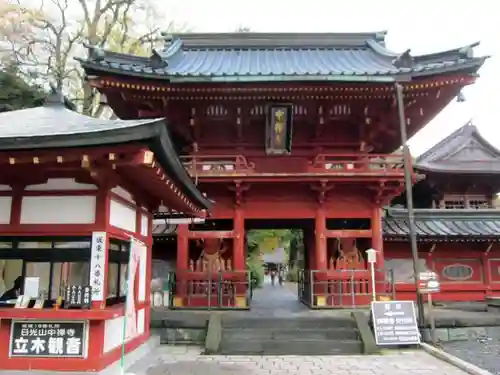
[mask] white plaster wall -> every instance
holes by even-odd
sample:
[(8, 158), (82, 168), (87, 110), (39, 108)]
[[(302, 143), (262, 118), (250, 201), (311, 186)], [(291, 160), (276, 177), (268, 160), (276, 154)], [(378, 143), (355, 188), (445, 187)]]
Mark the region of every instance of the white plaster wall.
[(0, 198), (0, 224), (9, 224), (10, 222), (11, 211), (12, 205), (12, 197), (9, 197), (3, 196), (1, 197)]
[(135, 233), (136, 229), (136, 221), (137, 219), (136, 214), (136, 210), (116, 200), (111, 199), (110, 204), (110, 215), (109, 224), (117, 228), (123, 229)]
[(113, 319), (107, 320), (105, 322), (104, 342), (103, 349), (104, 353), (108, 352), (121, 345), (122, 341), (123, 333), (124, 316), (120, 316)]
[(12, 190), (11, 186), (7, 185), (1, 185), (0, 183), (0, 191), (10, 191)]
[(25, 188), (26, 191), (43, 191), (66, 190), (97, 190), (97, 186), (90, 184), (85, 184), (76, 182), (75, 179), (69, 178), (52, 178), (47, 180), (47, 182), (43, 184), (30, 185)]
[(117, 186), (111, 190), (111, 192), (132, 203), (135, 203), (135, 201), (132, 195), (125, 189), (119, 186)]
[(144, 334), (145, 330), (146, 319), (145, 308), (138, 310), (137, 317), (137, 329), (138, 335)]
[(143, 214), (141, 214), (141, 235), (144, 236), (148, 236), (149, 234), (149, 221), (147, 215)]
[(21, 217), (21, 224), (93, 224), (95, 221), (96, 205), (96, 196), (26, 196), (22, 198)]

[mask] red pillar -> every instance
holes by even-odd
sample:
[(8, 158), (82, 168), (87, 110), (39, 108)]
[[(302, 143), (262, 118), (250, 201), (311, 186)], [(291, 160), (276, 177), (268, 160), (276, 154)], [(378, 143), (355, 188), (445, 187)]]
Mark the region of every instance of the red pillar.
[(189, 267), (189, 251), (188, 234), (189, 230), (187, 224), (179, 224), (177, 230), (177, 263), (176, 267), (177, 271), (187, 271)]
[(232, 256), (233, 260), (233, 270), (237, 271), (241, 271), (245, 270), (246, 266), (245, 257), (244, 240), (245, 236), (244, 221), (243, 213), (242, 209), (238, 208), (234, 211), (233, 232), (234, 230), (233, 245), (233, 252)]
[(327, 268), (327, 263), (326, 240), (326, 218), (325, 213), (323, 208), (318, 208), (316, 215), (315, 226), (315, 261), (316, 259), (315, 269), (325, 271)]
[(189, 231), (187, 224), (179, 224), (177, 228), (177, 253), (176, 276), (176, 294), (174, 298), (174, 306), (179, 307), (183, 306), (185, 302), (184, 300), (187, 294), (187, 283), (188, 281), (186, 277), (189, 266), (189, 241), (188, 237)]
[(382, 218), (382, 210), (379, 206), (375, 206), (372, 211), (371, 225), (372, 231), (372, 248), (376, 250), (376, 262), (375, 266), (376, 272), (375, 276), (376, 282), (376, 290), (377, 294), (386, 293), (385, 282), (386, 277), (384, 269), (384, 256), (383, 241)]

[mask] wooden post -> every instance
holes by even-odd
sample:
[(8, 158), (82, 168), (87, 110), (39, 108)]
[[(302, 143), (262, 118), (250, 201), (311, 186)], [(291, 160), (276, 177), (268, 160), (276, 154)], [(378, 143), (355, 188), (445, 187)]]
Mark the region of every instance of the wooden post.
[(326, 218), (324, 210), (321, 206), (317, 211), (315, 223), (315, 258), (316, 262), (315, 266), (316, 270), (320, 270), (323, 271), (327, 270), (327, 264), (326, 241)]
[(233, 231), (234, 231), (233, 244), (233, 252), (232, 256), (233, 260), (233, 270), (238, 271), (243, 271), (246, 267), (244, 243), (244, 239), (245, 233), (243, 212), (241, 208), (236, 208), (234, 212)]
[(188, 224), (179, 224), (177, 228), (177, 263), (176, 267), (177, 271), (187, 271), (189, 267), (189, 250), (188, 235), (189, 233)]
[(384, 259), (383, 239), (381, 207), (375, 206), (372, 211), (371, 223), (372, 233), (372, 247), (376, 252), (375, 274), (376, 292), (379, 295), (386, 293), (385, 286), (385, 279), (386, 277), (384, 269), (385, 257)]
[(179, 224), (177, 228), (177, 249), (176, 282), (176, 294), (174, 297), (173, 303), (175, 307), (180, 307), (184, 305), (187, 294), (187, 282), (186, 273), (189, 268), (189, 241), (188, 237), (189, 233), (188, 224)]

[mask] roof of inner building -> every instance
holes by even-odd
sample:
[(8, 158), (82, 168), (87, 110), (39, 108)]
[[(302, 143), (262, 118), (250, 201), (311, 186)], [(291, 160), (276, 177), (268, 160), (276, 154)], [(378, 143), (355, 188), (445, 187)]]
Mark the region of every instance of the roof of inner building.
[[(417, 238), (420, 240), (441, 238), (442, 239), (466, 238), (471, 240), (481, 238), (499, 238), (500, 230), (500, 210), (492, 209), (458, 209), (454, 210), (434, 209), (415, 209), (415, 222)], [(407, 209), (386, 209), (386, 215), (383, 221), (383, 229), (385, 237), (396, 239), (400, 239), (408, 236), (409, 230)]]
[(311, 81), (318, 80), (364, 82), (391, 82), (397, 79), (407, 79), (445, 73), (464, 72), (477, 72), (487, 57), (473, 57), (473, 50), (479, 43), (437, 53), (412, 56), (409, 49), (401, 54), (386, 49), (385, 40), (386, 32), (362, 33), (189, 33), (168, 35), (163, 49), (154, 51), (150, 58), (110, 52), (90, 46), (88, 59), (78, 59), (88, 74), (112, 73), (129, 76), (176, 81), (215, 82), (268, 82), (277, 80), (294, 81)]
[(39, 107), (0, 113), (0, 151), (10, 151), (50, 149), (61, 148), (93, 147), (135, 143), (143, 143), (154, 152), (156, 158), (167, 175), (199, 208), (205, 209), (211, 206), (210, 201), (199, 191), (181, 163), (175, 151), (164, 119), (132, 120), (103, 120), (82, 115), (68, 108), (64, 98), (60, 93), (52, 92), (43, 106)]
[(469, 174), (500, 174), (500, 151), (483, 138), (476, 127), (470, 121), (432, 147), (422, 155), (418, 157), (415, 164), (415, 168), (425, 171), (435, 172)]

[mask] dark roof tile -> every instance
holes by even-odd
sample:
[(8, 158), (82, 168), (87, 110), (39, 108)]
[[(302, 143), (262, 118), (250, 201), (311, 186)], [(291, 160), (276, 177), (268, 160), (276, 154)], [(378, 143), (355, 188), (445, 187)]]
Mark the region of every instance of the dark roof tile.
[[(79, 59), (86, 71), (104, 71), (169, 79), (210, 79), (220, 81), (240, 80), (244, 78), (254, 81), (266, 81), (272, 77), (284, 79), (315, 79), (338, 77), (349, 79), (391, 80), (392, 76), (403, 75), (420, 76), (465, 69), (477, 70), (483, 63), (486, 58), (473, 58), (471, 52), (474, 45), (435, 54), (411, 57), (408, 50), (401, 55), (388, 50), (385, 46), (385, 33), (319, 34), (308, 34), (231, 33), (227, 34), (181, 34), (173, 35), (162, 51), (155, 51), (151, 58), (144, 58), (108, 52), (97, 53), (93, 48), (87, 60)], [(165, 60), (165, 67), (158, 66), (158, 56)]]
[[(416, 234), (419, 239), (459, 238), (465, 237), (469, 238), (492, 237), (498, 237), (500, 240), (500, 211), (491, 209), (481, 210), (461, 210), (417, 209), (415, 212), (415, 218)], [(394, 238), (402, 238), (407, 236), (409, 231), (407, 217), (407, 211), (403, 209), (387, 209), (386, 216), (383, 221), (383, 229), (385, 237)]]
[(432, 147), (422, 155), (418, 157), (414, 165), (417, 170), (448, 173), (477, 173), (500, 174), (500, 151), (490, 144), (487, 140), (482, 137), (477, 128), (470, 122), (469, 122)]

